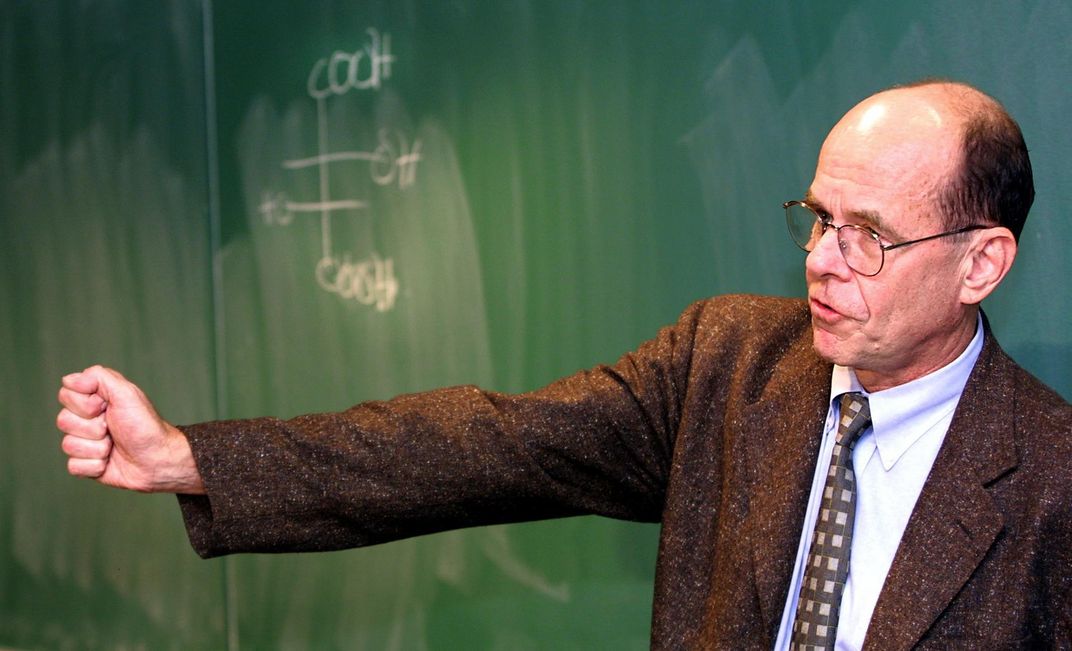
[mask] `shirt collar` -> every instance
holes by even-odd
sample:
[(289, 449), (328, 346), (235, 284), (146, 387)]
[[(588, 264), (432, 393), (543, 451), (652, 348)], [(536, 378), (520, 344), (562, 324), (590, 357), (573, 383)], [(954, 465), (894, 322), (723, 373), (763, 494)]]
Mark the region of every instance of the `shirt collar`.
[(982, 349), (984, 329), (981, 316), (977, 320), (976, 332), (970, 343), (956, 359), (940, 369), (908, 383), (869, 394), (860, 384), (852, 368), (834, 365), (831, 382), (831, 404), (846, 392), (860, 392), (868, 396), (875, 442), (884, 468), (888, 471), (918, 439), (954, 410), (969, 376)]

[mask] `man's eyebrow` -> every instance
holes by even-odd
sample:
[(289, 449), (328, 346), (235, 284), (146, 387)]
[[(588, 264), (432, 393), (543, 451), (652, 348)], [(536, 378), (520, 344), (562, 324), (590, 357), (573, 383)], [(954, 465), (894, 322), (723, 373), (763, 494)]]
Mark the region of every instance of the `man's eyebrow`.
[(815, 196), (810, 189), (805, 192), (803, 201), (809, 206), (815, 210), (829, 215), (829, 212)]
[(877, 231), (880, 230), (885, 230), (882, 217), (877, 211), (867, 210), (856, 210), (854, 211), (848, 211), (847, 215), (856, 221), (863, 222)]
[[(891, 229), (884, 221), (879, 212), (871, 210), (853, 210), (846, 213), (845, 217), (853, 223), (864, 224), (885, 238), (899, 241), (904, 239)], [(830, 216), (830, 211), (818, 200), (810, 189), (805, 193), (804, 201), (815, 210)]]
[(853, 219), (855, 223), (864, 223), (881, 237), (886, 240), (893, 243), (904, 241), (908, 239), (887, 224), (878, 211), (866, 210), (860, 210), (856, 211), (849, 211), (847, 215)]

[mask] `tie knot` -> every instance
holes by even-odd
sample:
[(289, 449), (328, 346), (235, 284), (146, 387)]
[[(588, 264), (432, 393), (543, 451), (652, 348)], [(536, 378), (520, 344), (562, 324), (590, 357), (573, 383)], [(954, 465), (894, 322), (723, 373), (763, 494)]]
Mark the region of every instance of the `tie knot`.
[(850, 449), (854, 446), (861, 433), (871, 422), (868, 398), (861, 393), (851, 392), (842, 395), (840, 401), (840, 417), (836, 443)]

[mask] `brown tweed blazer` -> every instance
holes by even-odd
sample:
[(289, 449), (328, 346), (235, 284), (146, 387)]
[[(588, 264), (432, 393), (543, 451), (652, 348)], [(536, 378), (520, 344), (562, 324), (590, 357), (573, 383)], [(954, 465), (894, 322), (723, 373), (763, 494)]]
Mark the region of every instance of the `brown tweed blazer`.
[[(808, 308), (799, 300), (736, 296), (695, 303), (675, 324), (615, 364), (575, 374), (535, 392), (513, 396), (460, 387), (356, 406), (342, 413), (210, 423), (186, 427), (209, 496), (180, 498), (191, 542), (203, 557), (229, 553), (339, 549), (465, 526), (590, 513), (663, 523), (654, 592), (652, 648), (771, 648), (787, 592), (827, 406), (831, 367), (812, 352)], [(988, 330), (983, 350), (967, 385), (945, 441), (910, 520), (873, 615), (865, 645), (868, 649), (951, 648), (1071, 648), (1072, 636), (1072, 407), (1008, 358)]]

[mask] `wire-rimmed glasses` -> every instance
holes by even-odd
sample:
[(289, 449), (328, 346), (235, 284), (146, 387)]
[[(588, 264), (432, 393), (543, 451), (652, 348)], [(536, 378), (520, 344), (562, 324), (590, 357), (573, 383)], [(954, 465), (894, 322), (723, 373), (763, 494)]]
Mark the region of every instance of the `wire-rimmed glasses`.
[(879, 234), (869, 227), (853, 224), (834, 225), (832, 216), (809, 205), (805, 202), (793, 200), (783, 203), (790, 235), (796, 245), (806, 252), (811, 252), (828, 229), (832, 228), (836, 231), (839, 248), (846, 263), (852, 270), (864, 276), (876, 276), (883, 268), (886, 251), (934, 239), (991, 227), (978, 224), (894, 244), (882, 244)]

